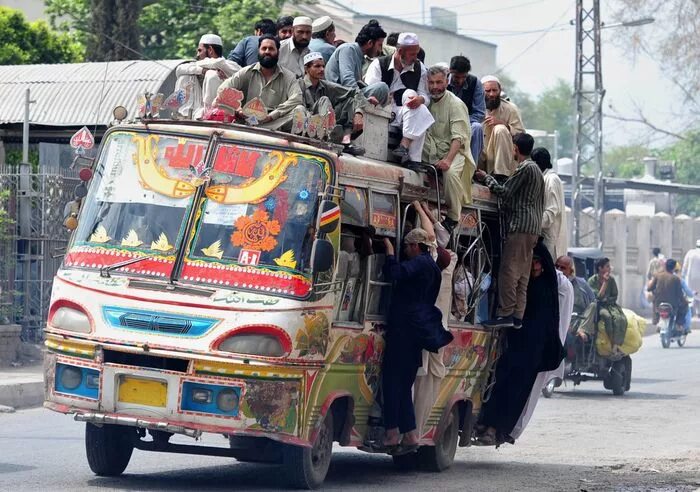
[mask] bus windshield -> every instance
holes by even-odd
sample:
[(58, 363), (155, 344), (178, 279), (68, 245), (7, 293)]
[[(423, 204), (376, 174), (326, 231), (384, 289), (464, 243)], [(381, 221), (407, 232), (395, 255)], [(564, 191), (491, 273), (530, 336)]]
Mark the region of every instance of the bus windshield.
[[(160, 277), (172, 277), (185, 282), (211, 284), (303, 297), (310, 291), (311, 277), (309, 262), (319, 198), (331, 171), (328, 161), (317, 156), (244, 144), (225, 142), (216, 147), (210, 162), (204, 162), (208, 142), (202, 139), (121, 131), (110, 133), (104, 145), (91, 187), (81, 212), (80, 223), (66, 257), (65, 265), (86, 268), (99, 268), (142, 256), (152, 257), (119, 270), (124, 273)], [(184, 257), (180, 271), (173, 272), (178, 255)], [(190, 216), (195, 220), (188, 237), (184, 238)]]

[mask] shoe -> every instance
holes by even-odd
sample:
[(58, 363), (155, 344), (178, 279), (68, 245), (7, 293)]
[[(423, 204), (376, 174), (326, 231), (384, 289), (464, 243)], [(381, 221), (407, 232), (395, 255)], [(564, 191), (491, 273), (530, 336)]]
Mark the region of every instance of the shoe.
[(484, 321), (481, 323), (484, 327), (491, 328), (495, 328), (514, 327), (514, 321), (512, 316), (502, 316), (494, 319)]
[(357, 156), (361, 156), (365, 154), (365, 150), (362, 146), (352, 144), (348, 144), (344, 146), (344, 148), (343, 152), (350, 155)]
[(513, 318), (513, 328), (518, 329), (522, 328), (522, 319), (521, 319), (514, 317)]
[(413, 444), (400, 444), (396, 447), (388, 451), (388, 454), (395, 456), (401, 456), (409, 454), (417, 451), (419, 447), (418, 443)]
[(339, 144), (341, 143), (345, 133), (343, 127), (340, 125), (335, 125), (333, 129), (329, 132), (329, 141), (333, 143)]
[(409, 149), (400, 145), (392, 151), (392, 156), (397, 159), (398, 159), (401, 164), (403, 164), (409, 160)]

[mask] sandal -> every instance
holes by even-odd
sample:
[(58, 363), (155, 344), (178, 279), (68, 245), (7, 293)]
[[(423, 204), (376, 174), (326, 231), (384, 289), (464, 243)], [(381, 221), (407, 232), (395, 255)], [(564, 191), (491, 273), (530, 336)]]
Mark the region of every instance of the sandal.
[(401, 456), (409, 454), (417, 451), (419, 447), (418, 442), (413, 444), (400, 444), (396, 446), (393, 450), (389, 450), (388, 453), (393, 456)]
[(475, 445), (484, 446), (494, 446), (497, 444), (497, 440), (495, 434), (485, 432), (476, 436), (474, 442)]

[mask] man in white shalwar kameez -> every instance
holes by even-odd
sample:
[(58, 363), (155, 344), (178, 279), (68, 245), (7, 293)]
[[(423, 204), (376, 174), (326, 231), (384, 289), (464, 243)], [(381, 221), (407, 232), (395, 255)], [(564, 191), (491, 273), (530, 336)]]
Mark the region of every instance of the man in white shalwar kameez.
[[(700, 238), (696, 242), (696, 248), (687, 252), (682, 265), (682, 277), (686, 282), (689, 288), (694, 292), (700, 292)], [(698, 301), (694, 298), (694, 306), (697, 311), (700, 306), (698, 306)]]
[(222, 56), (223, 48), (221, 37), (214, 34), (206, 34), (201, 37), (197, 50), (196, 61), (182, 64), (176, 68), (176, 91), (182, 89), (187, 95), (186, 102), (177, 110), (182, 116), (200, 118), (206, 110), (211, 107), (217, 95), (218, 88), (224, 80), (230, 77), (241, 68), (238, 64)]
[(538, 147), (532, 151), (531, 156), (543, 173), (545, 202), (542, 223), (542, 235), (545, 245), (553, 259), (567, 254), (568, 244), (564, 195), (564, 190), (562, 182), (558, 175), (554, 172), (550, 154), (546, 148)]
[[(549, 380), (555, 377), (564, 378), (564, 368), (565, 360), (563, 360), (558, 368), (552, 371), (540, 372), (537, 377), (534, 384), (527, 403), (517, 423), (510, 434), (514, 439), (518, 439), (527, 425), (534, 411), (542, 389)], [(562, 345), (564, 345), (571, 320), (573, 310), (574, 296), (573, 286), (569, 280), (562, 272), (557, 269), (557, 275), (559, 306), (560, 315), (559, 320), (559, 334)]]

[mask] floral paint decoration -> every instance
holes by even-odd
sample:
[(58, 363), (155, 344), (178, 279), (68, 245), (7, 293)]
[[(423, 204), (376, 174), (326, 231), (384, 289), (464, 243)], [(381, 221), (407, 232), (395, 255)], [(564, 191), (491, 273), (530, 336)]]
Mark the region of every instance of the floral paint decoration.
[(279, 266), (294, 269), (296, 268), (297, 261), (295, 259), (294, 251), (290, 249), (282, 254), (279, 258), (275, 258), (273, 261)]
[(223, 253), (221, 246), (221, 240), (217, 240), (207, 247), (200, 249), (206, 256), (215, 258), (222, 259)]
[(238, 218), (234, 224), (236, 230), (231, 236), (231, 241), (234, 247), (242, 247), (248, 249), (263, 251), (270, 251), (274, 249), (277, 244), (277, 240), (273, 237), (280, 233), (280, 223), (276, 220), (270, 220), (268, 213), (259, 209), (254, 212), (252, 216), (243, 216)]
[(137, 247), (141, 246), (143, 243), (138, 237), (138, 236), (134, 229), (131, 229), (125, 238), (122, 239), (121, 244), (122, 246)]
[(175, 248), (169, 242), (167, 237), (165, 233), (161, 233), (157, 240), (151, 243), (151, 250), (166, 252), (171, 250)]
[(106, 243), (112, 239), (108, 234), (104, 226), (100, 225), (91, 235), (88, 242), (99, 243)]
[(298, 331), (295, 340), (296, 349), (299, 349), (299, 357), (304, 357), (310, 355), (324, 355), (328, 346), (329, 336), (329, 324), (328, 319), (324, 313), (312, 313), (303, 316), (304, 324)]

